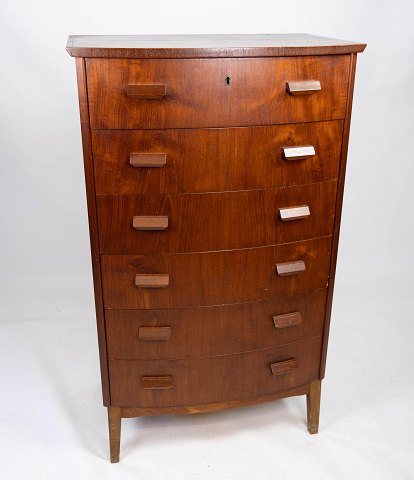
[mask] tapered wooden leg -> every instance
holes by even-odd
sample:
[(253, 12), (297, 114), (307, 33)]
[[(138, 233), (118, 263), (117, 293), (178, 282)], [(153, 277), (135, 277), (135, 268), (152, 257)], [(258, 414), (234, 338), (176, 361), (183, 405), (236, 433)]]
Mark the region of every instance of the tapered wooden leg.
[(110, 455), (110, 459), (111, 463), (115, 463), (119, 462), (120, 446), (121, 424), (121, 407), (108, 407), (108, 419), (109, 433)]
[(314, 434), (318, 433), (319, 423), (320, 404), (321, 392), (321, 380), (316, 380), (310, 383), (310, 390), (307, 396), (307, 423), (308, 429), (310, 434)]

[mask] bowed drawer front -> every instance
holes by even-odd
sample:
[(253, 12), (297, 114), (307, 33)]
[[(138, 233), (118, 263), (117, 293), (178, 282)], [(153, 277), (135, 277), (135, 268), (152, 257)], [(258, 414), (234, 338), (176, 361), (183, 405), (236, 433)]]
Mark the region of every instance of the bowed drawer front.
[(356, 57), (365, 45), (305, 35), (227, 36), (200, 36), (70, 37), (67, 49), (77, 60), (77, 68), (104, 405), (108, 406), (111, 461), (118, 461), (121, 417), (202, 412), (252, 404), (295, 395), (307, 395), (309, 432), (318, 431), (320, 387), (324, 375), (338, 241)]

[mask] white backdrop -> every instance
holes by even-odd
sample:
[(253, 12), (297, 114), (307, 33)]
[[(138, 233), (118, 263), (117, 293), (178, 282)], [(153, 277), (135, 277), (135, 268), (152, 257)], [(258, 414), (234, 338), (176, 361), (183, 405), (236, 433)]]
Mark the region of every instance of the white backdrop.
[[(257, 468), (293, 478), (366, 478), (392, 478), (388, 475), (399, 468), (399, 478), (413, 478), (414, 465), (406, 450), (414, 426), (412, 410), (413, 392), (413, 357), (410, 341), (414, 323), (413, 286), (414, 189), (410, 185), (414, 179), (414, 88), (414, 52), (413, 5), (411, 1), (356, 0), (224, 1), (192, 2), (183, 0), (144, 2), (128, 0), (75, 0), (64, 2), (56, 0), (2, 0), (0, 6), (0, 300), (1, 434), (0, 456), (5, 454), (2, 478), (62, 478), (100, 471), (100, 475), (146, 475), (141, 478), (251, 478)], [(278, 33), (305, 32), (368, 43), (366, 51), (358, 57), (330, 351), (322, 406), (321, 433), (316, 437), (307, 437), (300, 419), (305, 415), (299, 398), (238, 412), (169, 419), (142, 419), (125, 425), (126, 457), (118, 468), (106, 463), (105, 411), (101, 408), (84, 181), (74, 60), (64, 51), (68, 34), (245, 33)], [(371, 427), (386, 418), (391, 417), (381, 432), (357, 430), (371, 417)], [(158, 448), (174, 462), (174, 468), (157, 463)], [(268, 442), (269, 458), (250, 448)], [(300, 423), (291, 435), (287, 412)], [(369, 402), (380, 396), (385, 403), (376, 411)], [(284, 453), (275, 466), (273, 447)], [(350, 330), (358, 334), (351, 342)], [(375, 438), (384, 441), (375, 448)], [(191, 450), (193, 458), (185, 460)]]

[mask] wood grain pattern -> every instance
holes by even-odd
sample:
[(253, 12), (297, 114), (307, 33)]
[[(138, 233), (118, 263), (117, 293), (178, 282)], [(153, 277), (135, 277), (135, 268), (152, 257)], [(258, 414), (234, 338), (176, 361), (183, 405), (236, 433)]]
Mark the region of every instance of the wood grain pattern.
[(324, 378), (325, 372), (329, 333), (333, 298), (335, 278), (338, 249), (343, 198), (345, 180), (347, 156), (351, 117), (353, 93), (355, 77), (356, 64), (357, 56), (352, 54), (349, 73), (349, 89), (347, 97), (347, 103), (346, 118), (343, 129), (343, 139), (341, 153), (340, 171), (339, 175), (337, 196), (335, 206), (335, 215), (334, 234), (332, 238), (332, 251), (329, 276), (330, 280), (327, 299), (326, 316), (320, 370), (320, 379)]
[[(175, 308), (208, 305), (220, 305), (274, 298), (286, 295), (304, 294), (327, 286), (330, 254), (331, 236), (312, 240), (282, 245), (240, 250), (183, 254), (116, 255), (102, 255), (102, 262), (104, 289), (104, 303), (106, 309), (167, 308)], [(134, 283), (135, 274), (168, 272), (170, 281), (169, 286), (161, 289), (151, 289), (137, 288)], [(297, 276), (279, 277), (275, 271), (275, 265), (284, 261), (298, 261), (303, 260), (306, 264), (306, 271)]]
[[(279, 124), (312, 121), (343, 119), (345, 114), (349, 65), (349, 55), (338, 55), (333, 57), (301, 57), (281, 58), (153, 60), (86, 59), (88, 82), (89, 109), (92, 129), (189, 128)], [(166, 84), (167, 95), (160, 100), (142, 100), (138, 102), (125, 95), (127, 86), (135, 83)], [(316, 76), (325, 87), (316, 95), (291, 96), (286, 91), (286, 82), (292, 80), (306, 80)], [(224, 79), (231, 74), (231, 85), (227, 86)]]
[(157, 215), (155, 216), (133, 216), (132, 226), (134, 229), (142, 231), (162, 231), (168, 229), (168, 216)]
[[(318, 374), (318, 362), (321, 346), (321, 337), (317, 337), (307, 340), (274, 348), (245, 353), (192, 359), (156, 360), (110, 360), (111, 391), (114, 404), (122, 406), (161, 407), (220, 402), (225, 402), (269, 394), (285, 389), (296, 387), (316, 379)], [(174, 381), (171, 387), (165, 390), (157, 390), (143, 389), (140, 382), (141, 376), (172, 376)], [(298, 362), (298, 368), (276, 377), (271, 373), (270, 364), (289, 359), (294, 355)]]
[(290, 262), (285, 262), (276, 264), (276, 270), (278, 275), (282, 277), (286, 276), (299, 275), (306, 271), (306, 265), (304, 261), (302, 260), (298, 260), (300, 261)]
[(318, 379), (311, 382), (309, 391), (307, 394), (307, 422), (308, 430), (310, 434), (314, 434), (318, 433), (319, 427), (320, 404), (321, 394), (321, 380)]
[(111, 463), (119, 463), (120, 446), (121, 424), (121, 409), (117, 406), (109, 406), (107, 410), (108, 416), (109, 437), (110, 453), (110, 459)]
[(85, 178), (88, 214), (91, 255), (96, 316), (98, 340), (101, 378), (103, 402), (105, 406), (110, 405), (110, 397), (108, 369), (106, 345), (106, 338), (103, 303), (101, 267), (100, 260), (96, 205), (92, 150), (87, 95), (87, 88), (85, 66), (85, 60), (77, 57), (76, 62), (77, 79), (79, 98), (79, 103), (81, 127)]
[(161, 85), (135, 84), (131, 84), (126, 86), (126, 92), (127, 96), (135, 100), (146, 99), (159, 99), (163, 98), (166, 94), (166, 85)]
[(168, 375), (164, 375), (160, 376), (141, 376), (141, 385), (142, 389), (147, 390), (164, 390), (172, 388), (173, 384), (173, 380), (172, 376)]
[(164, 288), (169, 285), (169, 274), (135, 274), (135, 287), (146, 289), (147, 288), (153, 289)]
[(224, 402), (212, 403), (195, 405), (195, 404), (188, 405), (161, 407), (121, 407), (121, 412), (122, 418), (131, 418), (139, 416), (167, 415), (188, 414), (194, 414), (212, 412), (230, 408), (237, 408), (255, 405), (260, 403), (273, 401), (292, 396), (306, 395), (309, 391), (309, 384), (305, 384), (300, 386), (279, 391), (274, 393), (236, 400)]
[[(95, 170), (96, 190), (98, 194), (182, 193), (226, 191), (259, 189), (322, 182), (336, 179), (338, 174), (343, 122), (339, 121), (322, 122), (260, 127), (210, 129), (132, 130), (101, 130), (92, 132), (92, 138)], [(284, 152), (285, 147), (302, 146), (312, 144), (316, 154), (303, 160), (287, 161)], [(148, 152), (133, 154), (142, 157), (138, 160), (147, 164), (154, 161), (141, 155), (160, 155), (161, 168), (133, 168), (130, 164), (130, 152)]]
[(285, 34), (215, 34), (169, 35), (81, 35), (69, 36), (67, 44), (67, 51), (71, 56), (118, 58), (161, 58), (230, 57), (262, 57), (310, 55), (330, 55), (362, 52), (365, 48), (366, 44), (306, 34)]
[(284, 375), (289, 373), (298, 368), (299, 368), (299, 362), (297, 358), (292, 358), (284, 360), (283, 360), (270, 364), (270, 369), (272, 373), (273, 376)]
[(286, 84), (287, 91), (292, 95), (308, 95), (318, 93), (321, 89), (321, 85), (319, 80), (308, 80), (304, 81), (288, 81)]
[[(324, 236), (333, 234), (334, 202), (336, 194), (336, 181), (323, 183), (265, 190), (203, 194), (139, 195), (135, 196), (123, 195), (99, 195), (97, 199), (101, 254), (105, 254), (198, 252), (236, 249), (279, 244)], [(133, 218), (150, 216), (168, 217), (168, 228), (161, 230), (137, 230), (133, 228)], [(312, 213), (306, 218), (287, 222), (280, 219), (279, 210), (306, 204)]]
[[(172, 330), (170, 326), (139, 326), (138, 329), (138, 336), (139, 340), (146, 341), (165, 341), (170, 339)], [(113, 336), (115, 338), (119, 337), (119, 330), (121, 325), (117, 324), (115, 327), (115, 332)], [(140, 345), (136, 341), (136, 337), (130, 337), (135, 339), (134, 344)], [(129, 332), (128, 335), (132, 335), (136, 332)]]
[[(161, 167), (166, 164), (167, 159), (167, 155), (163, 153), (135, 153), (133, 152), (129, 154), (129, 164), (134, 167), (141, 168), (148, 168)], [(97, 174), (99, 174), (100, 169), (97, 169)], [(103, 144), (103, 146), (106, 152), (107, 150)]]
[[(107, 310), (105, 315), (108, 341), (108, 355), (110, 359), (160, 359), (210, 356), (243, 352), (281, 345), (321, 335), (323, 330), (326, 296), (326, 288), (307, 295), (282, 297), (270, 300), (232, 305), (176, 309), (130, 310)], [(298, 315), (302, 322), (294, 322)]]
[(303, 322), (303, 318), (301, 312), (297, 311), (298, 312), (293, 312), (284, 314), (274, 315), (273, 318), (274, 325), (276, 329), (282, 329), (295, 327), (299, 325)]

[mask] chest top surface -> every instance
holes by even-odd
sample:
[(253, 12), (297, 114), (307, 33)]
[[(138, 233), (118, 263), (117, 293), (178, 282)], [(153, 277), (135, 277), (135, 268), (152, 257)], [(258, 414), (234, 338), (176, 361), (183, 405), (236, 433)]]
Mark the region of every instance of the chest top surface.
[(67, 50), (72, 57), (136, 58), (186, 58), (231, 57), (257, 57), (342, 54), (362, 52), (366, 46), (362, 43), (342, 40), (300, 33), (301, 34), (208, 34), (186, 35), (77, 35), (68, 37)]

